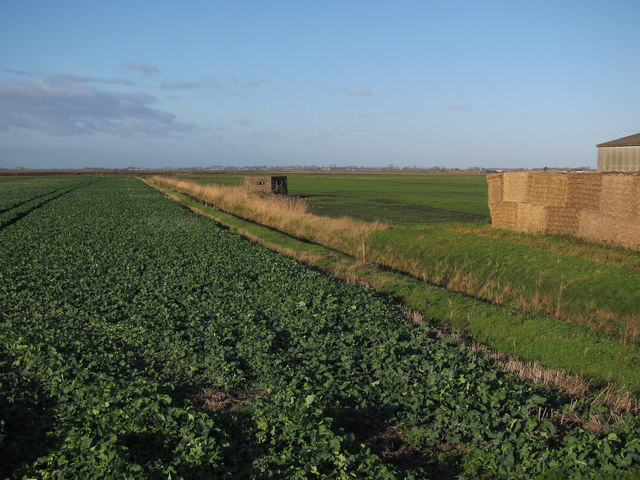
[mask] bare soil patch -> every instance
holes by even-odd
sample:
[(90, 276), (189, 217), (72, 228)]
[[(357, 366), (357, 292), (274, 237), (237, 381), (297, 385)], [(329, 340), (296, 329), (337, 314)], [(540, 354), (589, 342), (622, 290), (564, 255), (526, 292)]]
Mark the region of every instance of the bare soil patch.
[(207, 410), (221, 410), (228, 409), (234, 406), (242, 404), (251, 399), (261, 398), (270, 395), (265, 391), (247, 391), (237, 390), (223, 391), (213, 388), (194, 396), (194, 401), (197, 407)]

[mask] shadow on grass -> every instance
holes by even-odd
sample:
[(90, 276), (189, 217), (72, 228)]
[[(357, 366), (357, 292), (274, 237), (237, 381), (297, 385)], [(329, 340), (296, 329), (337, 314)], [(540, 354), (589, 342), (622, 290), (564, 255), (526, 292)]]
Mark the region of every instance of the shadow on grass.
[(46, 395), (35, 381), (24, 378), (16, 369), (0, 368), (0, 376), (2, 380), (2, 390), (0, 394), (0, 418), (3, 422), (0, 426), (0, 447), (3, 459), (0, 463), (0, 478), (23, 478), (28, 472), (28, 468), (39, 458), (48, 454), (61, 444), (61, 440), (50, 433), (55, 431), (55, 400)]

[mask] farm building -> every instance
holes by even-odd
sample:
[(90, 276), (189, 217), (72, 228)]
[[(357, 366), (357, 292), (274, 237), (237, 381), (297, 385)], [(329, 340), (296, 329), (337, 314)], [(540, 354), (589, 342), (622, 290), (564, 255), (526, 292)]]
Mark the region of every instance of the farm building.
[(244, 178), (246, 187), (251, 190), (259, 192), (280, 194), (284, 195), (288, 195), (287, 180), (287, 176), (248, 176)]
[(598, 151), (598, 171), (608, 171), (631, 172), (640, 171), (640, 133), (624, 137), (597, 145)]

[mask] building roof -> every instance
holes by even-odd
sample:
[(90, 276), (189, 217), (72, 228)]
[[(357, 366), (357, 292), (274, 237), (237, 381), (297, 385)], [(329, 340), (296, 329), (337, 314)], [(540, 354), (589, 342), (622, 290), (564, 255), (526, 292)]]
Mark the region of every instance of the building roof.
[(640, 133), (635, 134), (624, 137), (596, 145), (598, 147), (613, 147), (636, 146), (640, 146)]

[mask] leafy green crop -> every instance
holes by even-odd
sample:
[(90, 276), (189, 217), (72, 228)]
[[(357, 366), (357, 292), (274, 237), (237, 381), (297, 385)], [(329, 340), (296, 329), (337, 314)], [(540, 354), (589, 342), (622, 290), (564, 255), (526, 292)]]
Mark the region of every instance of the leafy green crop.
[[(162, 195), (135, 179), (114, 177), (71, 184), (37, 208), (0, 230), (0, 449), (9, 460), (0, 464), (0, 477), (86, 478), (426, 478), (446, 467), (449, 476), (522, 478), (551, 474), (591, 479), (635, 468), (640, 462), (640, 421), (628, 415), (625, 423), (593, 433), (576, 427), (561, 432), (549, 421), (537, 419), (538, 409), (568, 410), (568, 400), (546, 388), (530, 386), (496, 369), (491, 361), (447, 340), (437, 340), (425, 328), (408, 321), (373, 290), (339, 282), (253, 244), (165, 200)], [(374, 453), (362, 431), (378, 431), (390, 425), (398, 427), (432, 467), (414, 469)], [(206, 408), (197, 398), (208, 392), (262, 392), (232, 407)], [(442, 458), (443, 444), (455, 452), (455, 463)], [(35, 188), (25, 199), (44, 193)]]

